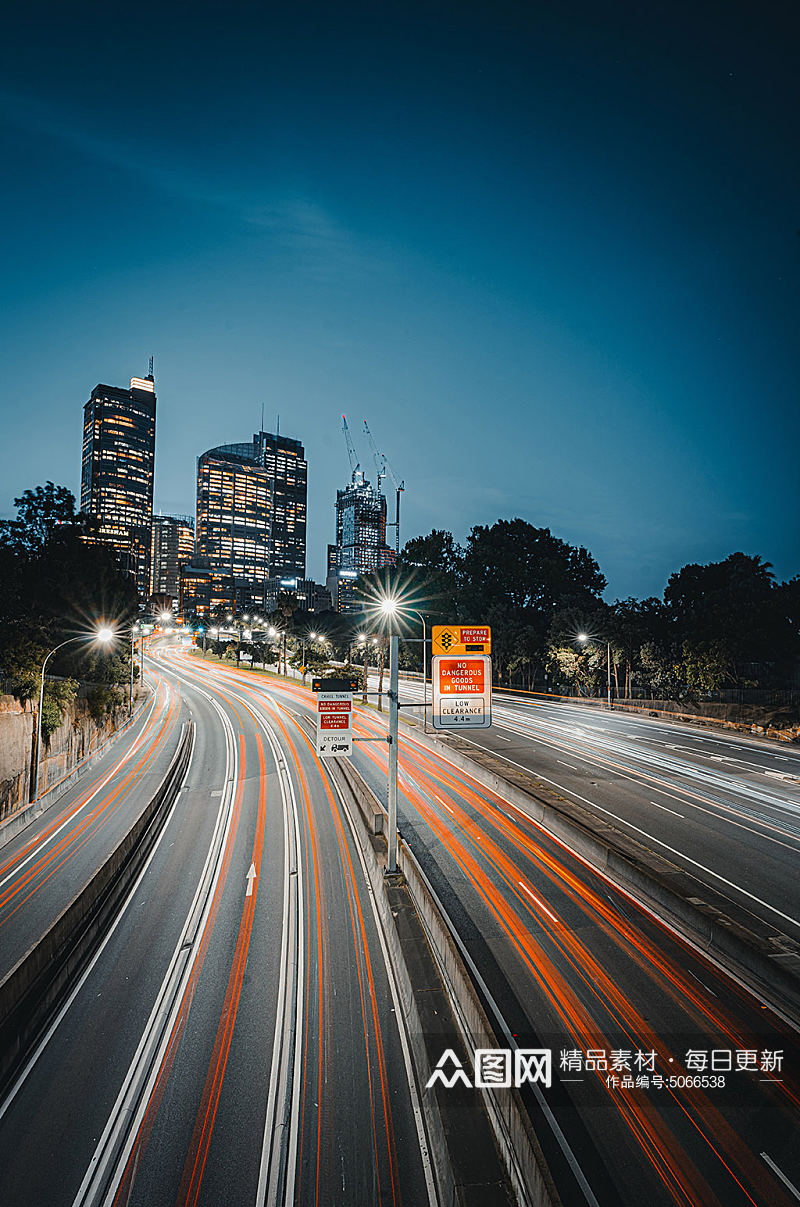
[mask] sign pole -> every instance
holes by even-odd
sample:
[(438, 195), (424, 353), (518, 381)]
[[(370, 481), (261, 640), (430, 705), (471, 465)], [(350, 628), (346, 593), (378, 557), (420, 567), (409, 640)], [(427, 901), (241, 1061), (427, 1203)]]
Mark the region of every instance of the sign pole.
[(399, 713), (398, 704), (399, 682), (399, 637), (392, 634), (390, 640), (389, 728), (388, 809), (388, 873), (397, 872), (397, 802), (398, 780), (398, 726)]

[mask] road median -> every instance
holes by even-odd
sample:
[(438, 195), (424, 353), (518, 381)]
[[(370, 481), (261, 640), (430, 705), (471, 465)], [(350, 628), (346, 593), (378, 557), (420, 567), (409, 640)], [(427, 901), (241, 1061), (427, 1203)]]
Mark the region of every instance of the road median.
[(515, 1202), (531, 1207), (559, 1207), (560, 1200), (523, 1102), (517, 1089), (474, 1089), (460, 1085), (428, 1084), (444, 1052), (451, 1048), (465, 1069), (471, 1069), (475, 1050), (505, 1048), (505, 1037), (496, 1034), (448, 925), (410, 848), (401, 839), (398, 850), (398, 874), (388, 875), (385, 827), (376, 828), (376, 815), (386, 816), (383, 806), (348, 759), (330, 760), (331, 774), (343, 798), (355, 807), (357, 832), (400, 993), (405, 1024), (418, 1081), (440, 1202), (465, 1207), (488, 1207)]

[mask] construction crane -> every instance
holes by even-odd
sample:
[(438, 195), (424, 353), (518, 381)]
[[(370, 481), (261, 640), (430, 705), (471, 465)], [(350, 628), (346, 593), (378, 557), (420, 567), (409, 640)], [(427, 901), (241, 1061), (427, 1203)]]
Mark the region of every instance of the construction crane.
[(363, 422), (369, 446), (371, 450), (376, 469), (377, 483), (377, 492), (381, 493), (381, 484), (383, 479), (386, 475), (386, 465), (385, 458), (379, 452), (376, 446), (367, 422), (365, 418)]
[(366, 420), (364, 419), (364, 428), (375, 462), (377, 474), (377, 489), (380, 494), (382, 480), (388, 475), (391, 479), (396, 491), (396, 503), (395, 522), (387, 523), (387, 527), (395, 527), (395, 553), (399, 554), (400, 542), (400, 495), (404, 490), (404, 481), (398, 482), (397, 478), (388, 459), (384, 453), (379, 453)]
[(360, 468), (360, 463), (359, 463), (345, 415), (343, 413), (342, 417), (343, 427), (351, 469), (352, 481), (355, 482), (356, 476)]

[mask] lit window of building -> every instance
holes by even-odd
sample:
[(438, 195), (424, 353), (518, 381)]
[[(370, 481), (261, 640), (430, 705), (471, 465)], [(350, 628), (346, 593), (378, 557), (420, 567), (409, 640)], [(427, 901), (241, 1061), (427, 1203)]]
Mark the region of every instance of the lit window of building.
[(97, 540), (114, 546), (123, 568), (131, 574), (142, 597), (149, 595), (151, 574), (151, 535), (155, 445), (156, 396), (151, 366), (150, 376), (143, 378), (132, 378), (129, 390), (97, 384), (84, 408), (81, 492), (81, 509), (98, 520)]

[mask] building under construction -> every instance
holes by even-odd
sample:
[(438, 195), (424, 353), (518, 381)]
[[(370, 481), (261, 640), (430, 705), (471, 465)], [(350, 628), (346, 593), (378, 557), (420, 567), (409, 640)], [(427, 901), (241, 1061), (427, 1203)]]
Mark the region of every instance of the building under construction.
[(365, 476), (358, 461), (346, 420), (343, 415), (343, 428), (347, 444), (351, 468), (351, 480), (345, 488), (337, 491), (336, 506), (336, 544), (329, 546), (327, 586), (334, 606), (340, 612), (360, 611), (360, 604), (353, 600), (353, 587), (358, 576), (396, 562), (396, 550), (388, 545), (386, 540), (387, 518), (387, 502), (380, 488), (383, 475), (380, 464), (376, 458), (377, 488), (373, 486)]

